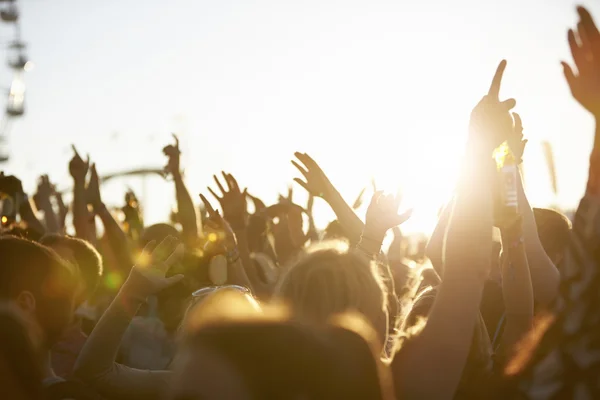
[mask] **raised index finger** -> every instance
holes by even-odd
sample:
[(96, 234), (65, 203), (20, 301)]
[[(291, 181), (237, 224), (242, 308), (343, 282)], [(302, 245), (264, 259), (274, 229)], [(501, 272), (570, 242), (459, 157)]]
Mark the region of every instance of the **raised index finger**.
[(503, 74), (507, 64), (506, 60), (502, 60), (499, 64), (496, 71), (489, 90), (487, 95), (494, 99), (498, 99)]
[(81, 158), (74, 144), (71, 145), (71, 146), (74, 153), (75, 157)]

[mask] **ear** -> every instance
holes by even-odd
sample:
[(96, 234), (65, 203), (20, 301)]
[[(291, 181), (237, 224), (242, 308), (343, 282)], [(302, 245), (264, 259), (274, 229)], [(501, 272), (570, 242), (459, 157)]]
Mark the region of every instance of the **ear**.
[(34, 313), (36, 309), (36, 299), (34, 295), (29, 291), (23, 291), (19, 293), (16, 299), (16, 303), (20, 310), (29, 315)]

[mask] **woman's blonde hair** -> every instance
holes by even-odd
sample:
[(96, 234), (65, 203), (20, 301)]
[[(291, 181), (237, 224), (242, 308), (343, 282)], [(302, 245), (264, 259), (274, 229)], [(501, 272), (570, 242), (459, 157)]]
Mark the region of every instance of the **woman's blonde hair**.
[(387, 293), (376, 264), (359, 251), (349, 248), (347, 244), (338, 241), (320, 243), (309, 248), (282, 274), (274, 292), (275, 300), (284, 302), (295, 317), (320, 324), (326, 324), (332, 316), (347, 312), (357, 312), (363, 314), (379, 335), (379, 340), (385, 344), (388, 330)]

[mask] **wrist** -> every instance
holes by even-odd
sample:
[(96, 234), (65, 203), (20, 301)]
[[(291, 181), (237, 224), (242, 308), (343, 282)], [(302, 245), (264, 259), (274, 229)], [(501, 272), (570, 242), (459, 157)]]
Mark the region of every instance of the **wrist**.
[(361, 234), (360, 242), (366, 242), (381, 245), (387, 232), (380, 229), (367, 226), (366, 225)]

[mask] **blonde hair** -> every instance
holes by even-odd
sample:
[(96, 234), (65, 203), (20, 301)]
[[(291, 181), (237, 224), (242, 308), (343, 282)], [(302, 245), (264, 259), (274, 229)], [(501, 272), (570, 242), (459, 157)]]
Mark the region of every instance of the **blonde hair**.
[(282, 274), (274, 292), (274, 299), (285, 303), (295, 317), (320, 324), (325, 324), (332, 316), (348, 312), (357, 312), (363, 314), (379, 335), (379, 340), (385, 344), (388, 332), (387, 292), (376, 264), (358, 251), (349, 248), (347, 244), (339, 241), (328, 241), (311, 246)]

